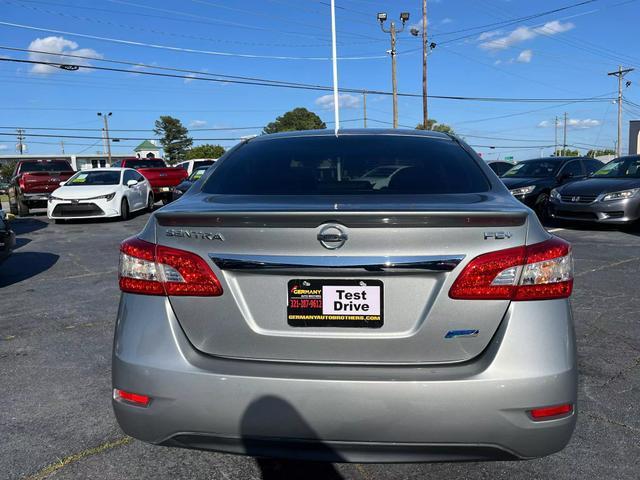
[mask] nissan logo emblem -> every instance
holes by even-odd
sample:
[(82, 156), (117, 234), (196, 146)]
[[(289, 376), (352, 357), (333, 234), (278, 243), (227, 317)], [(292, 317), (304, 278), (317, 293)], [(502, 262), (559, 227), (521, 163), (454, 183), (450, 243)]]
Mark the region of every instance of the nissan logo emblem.
[(321, 228), (317, 236), (318, 240), (322, 246), (330, 250), (338, 249), (343, 246), (348, 239), (348, 236), (343, 226), (332, 224), (326, 225)]

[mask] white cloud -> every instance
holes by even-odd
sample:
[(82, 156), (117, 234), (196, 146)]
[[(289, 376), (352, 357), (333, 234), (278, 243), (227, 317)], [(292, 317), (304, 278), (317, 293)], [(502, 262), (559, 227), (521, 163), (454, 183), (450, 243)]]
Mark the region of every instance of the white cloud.
[[(94, 50), (87, 48), (80, 48), (77, 43), (60, 36), (50, 36), (43, 38), (38, 38), (30, 43), (28, 49), (58, 54), (59, 55), (52, 55), (41, 53), (29, 52), (29, 59), (33, 61), (41, 61), (59, 63), (63, 64), (67, 63), (79, 65), (90, 65), (90, 61), (86, 59), (71, 57), (66, 57), (63, 55), (67, 54), (98, 58), (104, 57)], [(60, 71), (57, 67), (48, 65), (38, 64), (34, 64), (31, 68), (31, 73), (46, 74), (56, 73)], [(89, 70), (80, 69), (80, 71), (88, 72)]]
[(502, 60), (498, 59), (494, 61), (494, 65), (497, 65), (495, 66), (502, 64)]
[(530, 63), (533, 56), (533, 53), (531, 49), (527, 49), (527, 50), (522, 51), (518, 56), (516, 60), (517, 62), (522, 63)]
[[(360, 97), (355, 95), (347, 94), (339, 94), (339, 99), (338, 103), (340, 108), (358, 108), (360, 105)], [(315, 104), (320, 107), (324, 109), (334, 109), (334, 100), (332, 94), (328, 94), (320, 97), (315, 100)]]
[[(578, 119), (572, 118), (567, 120), (567, 128), (574, 129), (586, 129), (596, 127), (601, 125), (601, 122), (599, 120), (591, 119)], [(546, 120), (539, 122), (538, 127), (541, 128), (548, 128), (554, 126), (554, 122)], [(564, 121), (559, 119), (558, 124), (559, 129), (564, 127)]]
[(0, 150), (4, 150), (8, 149), (8, 146), (5, 144), (0, 144)]
[[(564, 23), (558, 20), (554, 20), (546, 23), (542, 26), (534, 28), (523, 26), (519, 27), (505, 35), (497, 38), (492, 38), (497, 36), (487, 37), (486, 35), (494, 32), (488, 32), (483, 34), (478, 38), (481, 42), (479, 47), (486, 50), (503, 50), (517, 44), (534, 38), (540, 35), (550, 36), (565, 32), (575, 28), (574, 24), (570, 22)], [(489, 38), (494, 39), (487, 41), (482, 41)]]
[(484, 41), (494, 37), (502, 34), (502, 31), (498, 30), (493, 31), (482, 32), (478, 38), (479, 41)]
[(450, 18), (448, 17), (444, 17), (446, 18), (442, 19), (441, 24), (448, 24), (453, 22), (454, 21)]
[(563, 24), (560, 20), (555, 20), (550, 22), (545, 23), (542, 27), (535, 28), (534, 31), (541, 35), (554, 35), (559, 33), (563, 33), (572, 29), (576, 27), (573, 23), (569, 22)]
[(189, 128), (201, 128), (207, 125), (207, 121), (203, 120), (192, 120), (188, 125)]

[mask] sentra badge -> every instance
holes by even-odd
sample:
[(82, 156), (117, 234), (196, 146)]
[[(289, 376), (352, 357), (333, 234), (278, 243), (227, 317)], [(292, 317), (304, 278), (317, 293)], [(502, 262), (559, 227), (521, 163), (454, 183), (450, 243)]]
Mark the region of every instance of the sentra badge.
[(216, 233), (199, 231), (176, 229), (170, 229), (166, 231), (165, 235), (169, 237), (191, 238), (195, 239), (208, 240), (212, 240), (224, 241), (224, 236), (220, 233)]

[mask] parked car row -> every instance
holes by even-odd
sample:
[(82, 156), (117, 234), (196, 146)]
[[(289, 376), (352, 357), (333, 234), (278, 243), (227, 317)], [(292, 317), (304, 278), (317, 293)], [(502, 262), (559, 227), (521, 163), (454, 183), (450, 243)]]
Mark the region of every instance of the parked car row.
[(542, 218), (615, 224), (630, 224), (640, 220), (640, 155), (621, 157), (605, 164), (596, 159), (585, 157), (550, 157), (527, 160), (518, 163), (504, 173), (500, 177), (514, 197), (533, 209)]
[[(6, 188), (9, 199), (10, 212), (15, 215), (25, 216), (34, 208), (47, 208), (49, 217), (58, 220), (77, 218), (112, 217), (127, 218), (131, 212), (151, 207), (156, 201), (161, 201), (165, 204), (173, 200), (173, 193), (176, 187), (188, 177), (187, 168), (168, 167), (162, 159), (154, 158), (126, 158), (115, 162), (111, 168), (100, 168), (75, 172), (68, 161), (52, 159), (26, 159), (18, 162)], [(214, 161), (191, 161), (190, 166), (206, 164)]]

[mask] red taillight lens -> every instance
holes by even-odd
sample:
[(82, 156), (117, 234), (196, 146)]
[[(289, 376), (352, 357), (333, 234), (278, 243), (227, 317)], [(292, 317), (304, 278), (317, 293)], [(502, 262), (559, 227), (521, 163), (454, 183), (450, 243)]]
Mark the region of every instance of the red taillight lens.
[(538, 300), (570, 297), (572, 290), (573, 282), (571, 249), (570, 244), (561, 239), (555, 237), (549, 240), (529, 246), (516, 247), (480, 255), (467, 264), (450, 289), (449, 296), (454, 299), (514, 300)]
[(561, 416), (565, 416), (573, 411), (573, 404), (563, 404), (561, 405), (541, 408), (535, 409), (530, 411), (531, 417), (535, 420), (546, 420)]
[(152, 295), (191, 296), (220, 296), (223, 292), (220, 282), (206, 262), (199, 256), (190, 252), (150, 243), (133, 237), (124, 241), (121, 245), (119, 276), (120, 289), (125, 292)]
[(149, 405), (150, 401), (150, 397), (146, 396), (147, 395), (138, 394), (117, 389), (113, 389), (113, 395), (114, 399), (141, 406), (145, 407)]

